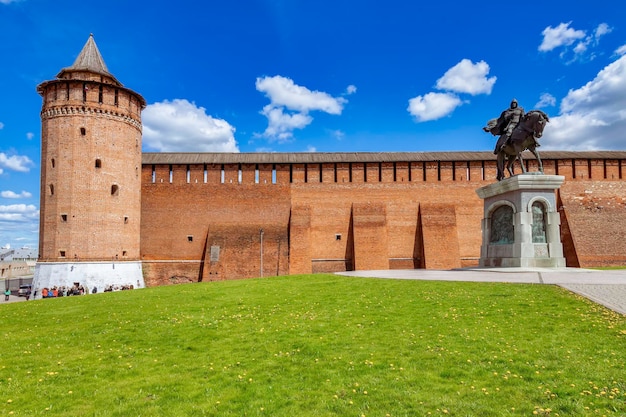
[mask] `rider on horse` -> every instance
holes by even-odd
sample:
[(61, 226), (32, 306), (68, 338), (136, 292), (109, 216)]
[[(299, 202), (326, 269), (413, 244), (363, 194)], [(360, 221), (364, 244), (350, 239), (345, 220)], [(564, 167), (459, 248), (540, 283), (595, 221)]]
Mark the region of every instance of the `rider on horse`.
[(490, 132), (495, 135), (500, 135), (499, 139), (498, 139), (494, 150), (494, 154), (498, 154), (502, 147), (505, 146), (513, 131), (518, 124), (522, 119), (525, 113), (523, 108), (518, 106), (517, 100), (513, 99), (510, 104), (510, 107), (502, 112), (498, 119), (490, 121), (487, 126), (482, 129), (486, 132)]

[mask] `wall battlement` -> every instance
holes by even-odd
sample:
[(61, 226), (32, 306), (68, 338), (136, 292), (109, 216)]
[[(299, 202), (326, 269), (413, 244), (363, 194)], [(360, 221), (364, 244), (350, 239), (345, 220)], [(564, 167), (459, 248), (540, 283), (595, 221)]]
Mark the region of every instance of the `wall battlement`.
[[(143, 163), (142, 172), (142, 182), (160, 184), (261, 184), (315, 184), (437, 182), (476, 182), (493, 181), (496, 170), (496, 161), (489, 157), (489, 153), (484, 153), (485, 159), (479, 161), (462, 159), (449, 161), (434, 160), (414, 161), (373, 162), (363, 161), (359, 162), (251, 163), (231, 162), (219, 163)], [(624, 155), (618, 154), (621, 158), (610, 159), (586, 157), (583, 153), (580, 158), (543, 159), (544, 173), (550, 175), (562, 175), (568, 180), (622, 180), (626, 166), (626, 151)], [(538, 165), (534, 159), (525, 159), (525, 166), (528, 171), (538, 171)], [(517, 173), (522, 170), (517, 166)]]

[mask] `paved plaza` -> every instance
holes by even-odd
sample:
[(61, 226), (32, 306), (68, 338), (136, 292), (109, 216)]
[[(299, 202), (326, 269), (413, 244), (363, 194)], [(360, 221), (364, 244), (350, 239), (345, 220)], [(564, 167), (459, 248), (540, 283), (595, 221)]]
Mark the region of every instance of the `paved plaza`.
[(399, 279), (485, 282), (498, 282), (558, 285), (615, 311), (626, 315), (626, 269), (618, 270), (597, 270), (574, 268), (467, 268), (451, 270), (427, 270), (423, 269), (401, 270), (379, 270), (338, 272), (339, 275), (362, 277)]

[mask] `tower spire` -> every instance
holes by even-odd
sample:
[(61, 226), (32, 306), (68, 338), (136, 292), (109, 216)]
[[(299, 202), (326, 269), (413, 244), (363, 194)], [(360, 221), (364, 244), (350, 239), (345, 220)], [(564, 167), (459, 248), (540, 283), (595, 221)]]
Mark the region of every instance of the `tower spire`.
[(72, 66), (69, 68), (74, 69), (85, 69), (93, 72), (102, 73), (108, 73), (108, 70), (104, 61), (97, 47), (92, 33)]
[(93, 34), (92, 32), (72, 66), (64, 68), (61, 71), (57, 76), (59, 78), (64, 78), (63, 75), (69, 72), (81, 71), (85, 71), (102, 75), (112, 78), (115, 82), (121, 86), (121, 84), (109, 71), (95, 42)]

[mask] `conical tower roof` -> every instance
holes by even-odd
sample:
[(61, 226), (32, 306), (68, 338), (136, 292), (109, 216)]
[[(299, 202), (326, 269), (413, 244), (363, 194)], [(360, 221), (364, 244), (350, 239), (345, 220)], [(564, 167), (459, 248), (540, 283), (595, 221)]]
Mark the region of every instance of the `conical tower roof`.
[(63, 68), (57, 76), (59, 78), (63, 78), (64, 73), (79, 71), (85, 71), (102, 75), (111, 78), (117, 85), (123, 86), (109, 71), (99, 51), (94, 39), (93, 34), (89, 34), (91, 35), (78, 56), (72, 66)]

